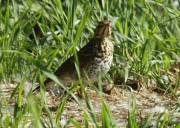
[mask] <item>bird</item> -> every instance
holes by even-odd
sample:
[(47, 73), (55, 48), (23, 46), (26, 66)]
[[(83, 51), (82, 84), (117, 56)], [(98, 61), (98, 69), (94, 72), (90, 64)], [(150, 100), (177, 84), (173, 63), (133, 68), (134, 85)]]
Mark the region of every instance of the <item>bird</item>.
[[(102, 72), (106, 74), (110, 69), (113, 59), (114, 46), (111, 40), (111, 32), (112, 32), (111, 28), (111, 24), (109, 21), (105, 20), (99, 22), (94, 31), (94, 35), (92, 39), (81, 49), (77, 52), (78, 61), (79, 63), (80, 75), (81, 73), (82, 80), (85, 85), (89, 83), (89, 81), (90, 80), (92, 83), (97, 82), (97, 78), (98, 74)], [(79, 80), (75, 66), (75, 60), (74, 56), (72, 56), (66, 60), (57, 70), (54, 74), (58, 77), (58, 79), (66, 85), (67, 84), (75, 83)], [(45, 88), (49, 88), (51, 85), (55, 84), (55, 82), (49, 78), (47, 78), (44, 82)], [(86, 72), (89, 79), (89, 80), (85, 76), (85, 72)], [(40, 85), (37, 89), (35, 90), (40, 89)]]

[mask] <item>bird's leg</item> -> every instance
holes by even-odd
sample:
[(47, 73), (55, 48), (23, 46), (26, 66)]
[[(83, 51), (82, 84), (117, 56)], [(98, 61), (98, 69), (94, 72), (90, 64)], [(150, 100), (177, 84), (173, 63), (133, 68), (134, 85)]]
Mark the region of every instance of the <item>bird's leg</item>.
[(77, 90), (77, 94), (80, 98), (84, 99), (84, 95), (83, 95), (81, 87)]
[(110, 95), (113, 88), (114, 88), (114, 84), (112, 83), (110, 83), (106, 84), (108, 83), (104, 83), (102, 84), (103, 90), (103, 92), (109, 94)]

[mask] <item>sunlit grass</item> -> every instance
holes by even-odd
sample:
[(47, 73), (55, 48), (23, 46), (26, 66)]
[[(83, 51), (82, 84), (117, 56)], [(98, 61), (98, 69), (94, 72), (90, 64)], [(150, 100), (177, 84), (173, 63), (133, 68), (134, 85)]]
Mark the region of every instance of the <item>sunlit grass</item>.
[[(116, 127), (114, 120), (106, 102), (99, 91), (92, 85), (102, 99), (102, 125), (97, 121), (95, 112), (90, 99), (85, 91), (83, 83), (80, 81), (81, 88), (85, 97), (87, 108), (83, 106), (79, 99), (72, 91), (67, 89), (52, 73), (71, 55), (76, 55), (76, 51), (85, 45), (93, 35), (93, 31), (99, 20), (108, 19), (112, 24), (112, 40), (115, 48), (113, 65), (109, 73), (114, 81), (118, 79), (120, 73), (125, 79), (125, 85), (128, 80), (131, 73), (136, 73), (135, 78), (147, 84), (148, 78), (152, 78), (157, 84), (161, 88), (165, 90), (165, 94), (170, 93), (176, 98), (178, 97), (176, 93), (179, 88), (179, 75), (177, 71), (176, 75), (177, 77), (172, 84), (167, 72), (174, 69), (175, 65), (179, 63), (179, 56), (180, 52), (179, 37), (180, 30), (179, 25), (179, 6), (175, 6), (174, 2), (164, 1), (136, 1), (132, 0), (128, 1), (110, 0), (105, 1), (101, 0), (96, 1), (92, 0), (88, 1), (78, 0), (63, 1), (57, 0), (52, 1), (48, 0), (35, 2), (31, 0), (25, 1), (20, 1), (13, 0), (11, 1), (0, 1), (0, 81), (5, 80), (9, 85), (14, 77), (21, 81), (11, 95), (11, 99), (15, 99), (14, 115), (12, 116), (8, 113), (0, 112), (0, 126), (7, 127), (14, 127), (25, 126), (30, 119), (30, 126), (35, 127), (62, 127), (59, 121), (69, 94), (81, 106), (84, 112), (84, 124), (87, 128), (91, 122), (94, 127)], [(25, 81), (32, 81), (33, 85), (37, 80), (41, 84), (43, 90), (43, 81), (46, 77), (50, 77), (68, 92), (62, 99), (57, 110), (56, 117), (54, 118), (47, 106), (45, 92), (41, 90), (42, 98), (42, 105), (33, 96), (32, 92), (28, 94), (25, 105), (23, 102), (22, 92)], [(148, 126), (152, 116), (148, 116), (144, 124), (141, 125), (136, 119), (136, 103), (133, 101), (133, 112), (129, 114), (127, 127), (131, 127)], [(168, 126), (172, 124), (179, 125), (175, 122), (172, 123), (168, 113), (166, 114), (162, 123), (156, 127)], [(72, 118), (66, 121), (66, 127), (71, 124), (77, 127), (82, 127), (77, 121)], [(0, 108), (5, 104), (8, 106), (8, 101), (1, 101)], [(44, 119), (42, 113), (44, 108), (48, 119)], [(159, 115), (159, 119), (163, 115)], [(122, 66), (124, 62), (126, 65)], [(76, 66), (78, 71), (78, 66)]]

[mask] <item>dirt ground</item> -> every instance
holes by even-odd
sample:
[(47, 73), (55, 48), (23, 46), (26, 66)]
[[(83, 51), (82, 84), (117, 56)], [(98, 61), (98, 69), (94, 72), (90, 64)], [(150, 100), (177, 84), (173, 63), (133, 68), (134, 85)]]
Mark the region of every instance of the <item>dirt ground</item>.
[[(177, 112), (180, 111), (180, 108), (176, 108), (177, 104), (178, 104), (176, 99), (175, 99), (171, 96), (167, 94), (165, 95), (148, 90), (144, 88), (142, 88), (139, 92), (135, 91), (125, 90), (121, 88), (114, 88), (111, 93), (110, 95), (106, 94), (103, 94), (106, 102), (109, 108), (116, 123), (118, 128), (121, 127), (125, 127), (128, 121), (128, 111), (132, 111), (132, 104), (133, 100), (136, 100), (137, 110), (137, 118), (140, 123), (143, 123), (146, 119), (149, 113), (150, 114), (154, 114), (153, 119), (151, 122), (150, 127), (155, 127), (155, 124), (157, 119), (157, 115), (164, 112), (167, 113), (170, 111), (170, 115), (172, 115), (174, 121), (180, 122), (180, 113)], [(65, 111), (63, 112), (61, 120), (66, 120), (71, 117), (72, 117), (77, 121), (83, 125), (83, 112), (82, 110), (74, 100), (71, 100), (67, 102), (65, 109)], [(88, 87), (87, 91), (92, 103), (94, 110), (98, 116), (98, 122), (101, 122), (101, 99), (95, 91)], [(55, 104), (59, 105), (58, 100), (59, 99), (53, 98), (54, 99), (51, 104)], [(85, 106), (86, 106), (84, 100), (81, 100), (84, 105)], [(51, 97), (49, 100), (52, 99)]]
[[(114, 86), (116, 87), (112, 90), (111, 94), (107, 94), (103, 93), (103, 96), (110, 110), (118, 128), (122, 128), (126, 126), (128, 121), (128, 111), (132, 112), (132, 104), (133, 100), (136, 100), (137, 110), (136, 115), (137, 113), (137, 119), (140, 124), (144, 122), (147, 118), (148, 114), (153, 114), (153, 117), (151, 123), (149, 127), (155, 127), (156, 125), (157, 118), (158, 114), (162, 113), (167, 113), (170, 112), (170, 117), (173, 121), (180, 122), (180, 108), (176, 107), (178, 103), (178, 99), (176, 99), (172, 96), (170, 94), (157, 92), (142, 86), (138, 91), (134, 91), (129, 89), (124, 89)], [(76, 103), (74, 99), (69, 98), (66, 103), (65, 108), (61, 116), (60, 123), (63, 125), (69, 118), (73, 118), (74, 119), (78, 122), (83, 125), (83, 112), (81, 107)], [(96, 112), (98, 122), (101, 123), (101, 99), (97, 93), (91, 88), (87, 86), (86, 90), (93, 106), (94, 110), (95, 114)], [(48, 107), (51, 108), (51, 111), (54, 116), (56, 114), (56, 110), (61, 101), (60, 97), (55, 95), (52, 91), (48, 91), (50, 92), (46, 92)], [(1, 91), (4, 94), (0, 98), (2, 105), (5, 106), (3, 102), (9, 98), (15, 86), (11, 85), (12, 86), (7, 86), (3, 85)], [(13, 109), (14, 99), (13, 99), (9, 102), (9, 106), (8, 108), (9, 113), (13, 114)], [(84, 99), (81, 99), (82, 105), (86, 106)], [(164, 116), (162, 116), (162, 120), (165, 115), (166, 114), (164, 114)]]

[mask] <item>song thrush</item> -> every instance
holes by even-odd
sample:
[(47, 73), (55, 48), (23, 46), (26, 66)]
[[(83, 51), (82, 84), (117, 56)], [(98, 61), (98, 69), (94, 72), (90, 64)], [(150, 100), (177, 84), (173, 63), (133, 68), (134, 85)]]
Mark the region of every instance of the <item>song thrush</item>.
[[(79, 62), (79, 66), (82, 79), (84, 84), (88, 84), (88, 81), (86, 77), (85, 76), (84, 72), (87, 72), (89, 78), (91, 82), (96, 82), (98, 73), (102, 72), (106, 73), (109, 71), (113, 58), (113, 44), (111, 41), (111, 26), (110, 22), (106, 21), (100, 21), (94, 32), (94, 36), (80, 51), (79, 50), (77, 54)], [(65, 84), (67, 84), (74, 83), (78, 81), (78, 77), (74, 63), (74, 56), (72, 56), (64, 62), (58, 69), (54, 74)], [(49, 78), (44, 82), (45, 87), (47, 88), (51, 85), (56, 83)]]

